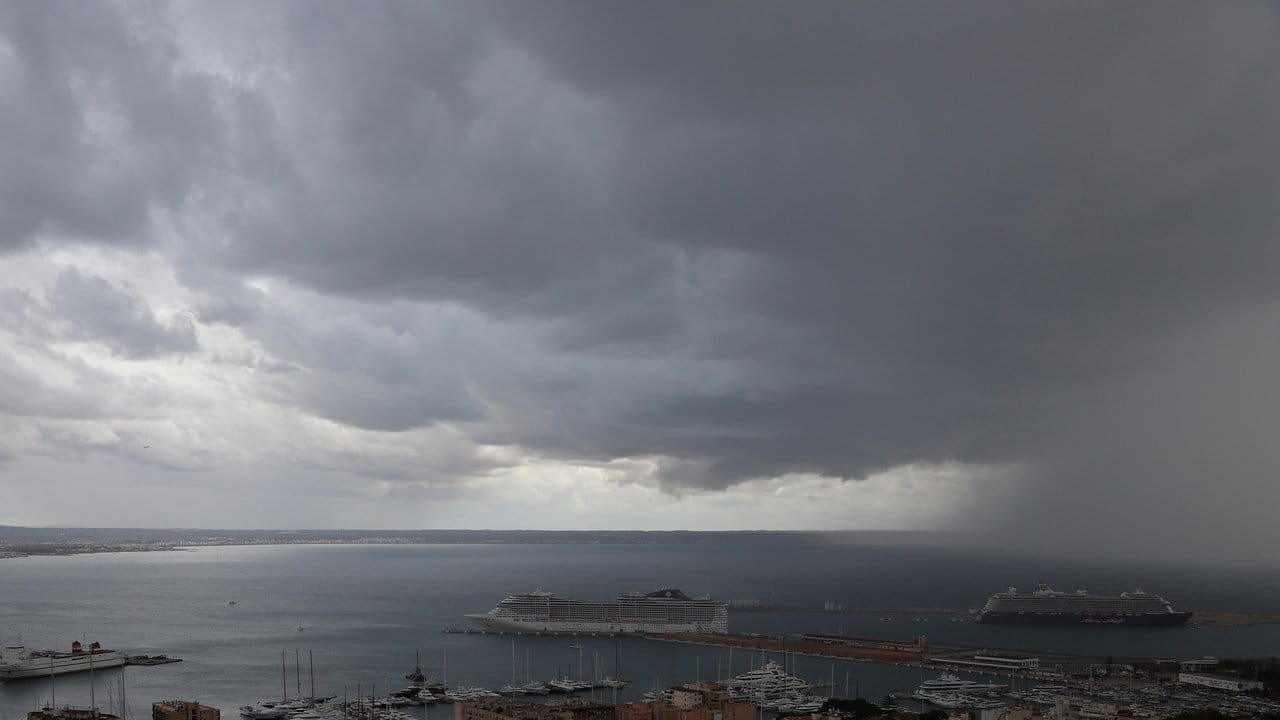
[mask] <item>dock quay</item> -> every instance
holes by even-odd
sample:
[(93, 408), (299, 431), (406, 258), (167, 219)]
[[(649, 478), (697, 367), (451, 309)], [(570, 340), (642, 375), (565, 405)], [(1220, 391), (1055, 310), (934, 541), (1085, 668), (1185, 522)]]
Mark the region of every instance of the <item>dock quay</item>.
[(985, 647), (974, 647), (946, 644), (929, 644), (923, 634), (911, 640), (842, 636), (817, 633), (783, 636), (779, 635), (670, 633), (641, 636), (651, 640), (779, 653), (941, 670), (998, 677), (1012, 677), (1056, 681), (1111, 661), (1116, 664), (1158, 664), (1155, 658), (1113, 658)]
[(149, 666), (181, 662), (182, 658), (172, 658), (165, 655), (158, 655), (154, 656), (144, 655), (132, 655), (126, 656), (125, 665)]
[(811, 656), (908, 665), (923, 665), (925, 658), (926, 641), (924, 636), (919, 636), (913, 641), (906, 641), (872, 638), (843, 638), (844, 643), (825, 642), (815, 639), (817, 635), (793, 636), (777, 636), (750, 634), (665, 633), (643, 636), (649, 639), (662, 641), (746, 649), (755, 651), (782, 652)]
[(635, 633), (605, 633), (589, 632), (555, 633), (551, 632), (507, 630), (479, 627), (455, 627), (445, 627), (441, 632), (445, 634), (505, 635), (523, 635), (538, 636), (544, 635), (567, 636), (602, 637), (638, 637), (642, 636)]

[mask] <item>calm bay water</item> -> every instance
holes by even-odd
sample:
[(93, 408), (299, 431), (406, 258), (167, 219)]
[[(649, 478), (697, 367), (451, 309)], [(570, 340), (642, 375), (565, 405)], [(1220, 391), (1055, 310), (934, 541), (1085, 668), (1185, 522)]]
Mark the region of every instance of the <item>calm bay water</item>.
[[(169, 698), (193, 699), (220, 707), (230, 719), (240, 704), (309, 691), (308, 659), (314, 657), (316, 692), (337, 695), (376, 686), (378, 694), (401, 687), (419, 649), (424, 667), (456, 684), (499, 686), (512, 678), (512, 637), (442, 634), (448, 626), (465, 625), (463, 614), (486, 611), (507, 594), (539, 587), (572, 596), (596, 599), (669, 585), (722, 599), (757, 599), (768, 603), (973, 607), (1001, 588), (1045, 577), (1061, 588), (1112, 592), (1142, 586), (1188, 608), (1273, 611), (1280, 596), (1280, 572), (1082, 563), (1010, 557), (957, 548), (828, 541), (816, 535), (764, 540), (749, 535), (705, 544), (423, 545), (326, 545), (211, 547), (187, 551), (27, 558), (0, 561), (0, 640), (42, 648), (66, 646), (80, 638), (132, 653), (167, 654), (185, 659), (181, 664), (128, 669), (125, 679), (130, 717), (147, 718), (151, 701)], [(731, 630), (745, 632), (829, 631), (907, 639), (920, 632), (939, 642), (1116, 655), (1266, 657), (1280, 654), (1280, 626), (1211, 629), (990, 627), (906, 614), (881, 623), (880, 614), (731, 612)], [(616, 664), (634, 681), (622, 694), (630, 699), (657, 685), (744, 672), (761, 657), (724, 651), (635, 639), (583, 638), (581, 655), (568, 637), (515, 637), (516, 676), (542, 679)], [(812, 681), (835, 679), (837, 695), (848, 685), (871, 699), (918, 684), (919, 670), (799, 657), (795, 670)], [(0, 683), (0, 720), (15, 720), (56, 694), (58, 703), (89, 704), (90, 678), (79, 676)], [(99, 708), (119, 708), (120, 671), (96, 672), (93, 681)], [(448, 708), (424, 712), (445, 719)]]

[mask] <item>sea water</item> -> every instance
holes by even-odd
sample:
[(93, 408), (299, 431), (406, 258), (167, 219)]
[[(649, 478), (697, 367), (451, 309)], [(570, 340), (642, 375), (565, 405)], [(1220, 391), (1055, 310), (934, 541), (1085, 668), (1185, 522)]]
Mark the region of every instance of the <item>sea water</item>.
[[(122, 684), (131, 718), (148, 718), (150, 702), (165, 699), (195, 700), (218, 707), (231, 719), (241, 704), (310, 694), (313, 674), (316, 694), (355, 697), (357, 692), (381, 695), (406, 685), (417, 652), (426, 671), (455, 685), (499, 686), (515, 680), (621, 673), (633, 681), (617, 698), (636, 699), (647, 690), (696, 679), (722, 679), (760, 665), (764, 658), (755, 653), (630, 638), (448, 634), (444, 629), (468, 624), (463, 615), (487, 611), (508, 594), (540, 588), (573, 597), (596, 599), (671, 586), (720, 599), (809, 606), (979, 607), (992, 592), (1044, 578), (1060, 588), (1113, 592), (1137, 587), (1162, 594), (1179, 607), (1266, 611), (1280, 595), (1280, 572), (1049, 560), (933, 545), (834, 541), (820, 536), (760, 537), (747, 533), (702, 543), (661, 544), (291, 545), (204, 547), (181, 551), (19, 558), (0, 561), (0, 641), (63, 650), (77, 639), (136, 654), (167, 654), (184, 662), (165, 665), (0, 683), (0, 720), (15, 720), (50, 701), (87, 707), (92, 687), (98, 708), (119, 713)], [(1280, 625), (1219, 628), (1007, 627), (950, 621), (952, 616), (919, 613), (763, 612), (730, 610), (732, 632), (793, 633), (819, 631), (907, 640), (922, 633), (932, 641), (991, 647), (1123, 656), (1190, 657), (1268, 657), (1280, 654)], [(793, 659), (794, 671), (812, 682), (833, 683), (818, 694), (855, 693), (877, 701), (890, 691), (909, 690), (934, 672), (877, 664), (802, 657)], [(447, 718), (448, 706), (411, 710), (426, 717)], [(613, 691), (597, 691), (596, 700), (613, 701)]]

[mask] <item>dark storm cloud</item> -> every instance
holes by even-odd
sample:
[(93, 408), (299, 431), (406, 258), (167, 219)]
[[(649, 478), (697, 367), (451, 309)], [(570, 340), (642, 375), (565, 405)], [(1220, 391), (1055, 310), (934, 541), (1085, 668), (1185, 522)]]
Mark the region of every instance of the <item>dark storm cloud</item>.
[[(1277, 11), (1269, 4), (974, 3), (945, 6), (894, 2), (806, 4), (509, 3), (179, 6), (191, 52), (220, 78), (173, 70), (164, 60), (181, 44), (133, 34), (119, 18), (61, 17), (40, 5), (5, 11), (15, 59), (4, 67), (6, 92), (62, 114), (45, 129), (36, 111), (4, 105), (25, 141), (5, 150), (28, 167), (47, 153), (54, 175), (6, 181), (6, 245), (24, 244), (41, 227), (132, 239), (153, 203), (179, 214), (164, 242), (182, 282), (202, 295), (201, 320), (238, 327), (293, 371), (271, 384), (281, 400), (344, 423), (388, 431), (455, 422), (476, 440), (571, 460), (660, 457), (667, 487), (720, 487), (746, 479), (804, 471), (851, 479), (906, 463), (956, 461), (1036, 468), (1027, 498), (1071, 481), (1052, 469), (1072, 467), (1059, 450), (1104, 400), (1169, 360), (1150, 349), (1277, 300), (1280, 101)], [(102, 147), (79, 140), (94, 107), (114, 107), (128, 132), (112, 144), (130, 171), (92, 206), (67, 168), (95, 161)], [(326, 300), (308, 308), (285, 308), (247, 278), (283, 279)], [(84, 50), (71, 40), (92, 30), (105, 36)], [(474, 322), (441, 318), (440, 307), (472, 314)], [(1147, 483), (1137, 459), (1122, 482)], [(1251, 366), (1239, 382), (1268, 382)]]
[(210, 88), (198, 77), (178, 70), (176, 50), (164, 40), (169, 33), (157, 8), (137, 7), (135, 13), (111, 3), (52, 5), (16, 3), (0, 9), (0, 150), (0, 252), (26, 246), (42, 234), (134, 246), (149, 242), (149, 212), (180, 205), (190, 185), (192, 170), (214, 159), (209, 150), (219, 145), (219, 126), (213, 121)]
[[(633, 4), (382, 7), (376, 12), (293, 6), (281, 55), (293, 82), (270, 129), (295, 160), (296, 181), (254, 188), (270, 200), (234, 216), (234, 232), (203, 256), (232, 269), (281, 275), (319, 290), (362, 297), (462, 302), (500, 321), (542, 323), (547, 358), (483, 358), (466, 373), (503, 407), (478, 434), (560, 456), (596, 459), (656, 453), (706, 462), (712, 485), (797, 470), (852, 477), (903, 463), (953, 459), (995, 463), (1022, 460), (1029, 443), (1057, 431), (1064, 408), (1099, 381), (1133, 370), (1135, 349), (1192, 318), (1212, 317), (1273, 296), (1277, 133), (1275, 13), (1265, 5), (1143, 7), (1075, 4), (933, 6), (859, 3), (809, 7), (698, 5), (675, 13)], [(327, 413), (373, 427), (412, 423), (421, 401), (374, 392), (376, 404), (340, 401)], [(371, 382), (389, 368), (367, 367)]]

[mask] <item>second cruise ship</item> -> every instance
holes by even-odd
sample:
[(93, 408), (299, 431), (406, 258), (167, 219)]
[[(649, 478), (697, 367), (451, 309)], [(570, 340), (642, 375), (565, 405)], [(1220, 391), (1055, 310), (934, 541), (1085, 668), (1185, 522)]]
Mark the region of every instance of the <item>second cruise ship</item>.
[(503, 600), (489, 613), (466, 616), (488, 628), (504, 631), (573, 634), (633, 634), (678, 632), (727, 633), (727, 604), (704, 597), (692, 598), (677, 588), (666, 588), (646, 594), (633, 593), (619, 595), (614, 601), (585, 601), (561, 597), (540, 590), (513, 595)]
[(1081, 590), (1073, 594), (1053, 590), (1041, 581), (1033, 592), (1019, 592), (1015, 587), (991, 596), (975, 620), (980, 623), (1003, 624), (1078, 624), (1119, 625), (1181, 625), (1187, 622), (1193, 613), (1175, 611), (1163, 597), (1139, 591), (1127, 592), (1112, 596), (1094, 595)]

